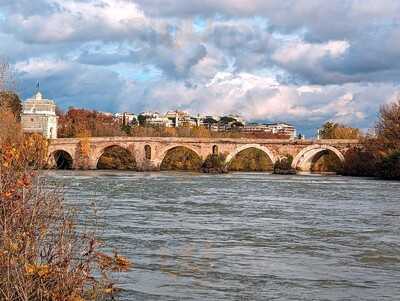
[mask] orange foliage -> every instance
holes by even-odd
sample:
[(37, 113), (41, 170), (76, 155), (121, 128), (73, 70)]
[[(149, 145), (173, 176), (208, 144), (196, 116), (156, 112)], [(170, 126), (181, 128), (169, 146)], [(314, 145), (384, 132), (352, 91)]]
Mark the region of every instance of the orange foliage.
[(122, 136), (126, 135), (121, 129), (121, 125), (113, 117), (94, 111), (79, 109), (70, 109), (64, 114), (60, 114), (59, 118), (58, 137), (62, 138), (83, 137), (95, 137), (118, 136)]
[(261, 139), (288, 139), (289, 136), (270, 133), (264, 132), (259, 132), (247, 133), (236, 131), (232, 131), (220, 132), (212, 131), (204, 127), (181, 127), (177, 128), (155, 127), (144, 127), (140, 126), (132, 128), (130, 132), (130, 136), (139, 137), (183, 137), (206, 138), (238, 138)]
[(59, 118), (58, 137), (61, 138), (84, 137), (104, 137), (125, 136), (127, 135), (135, 137), (184, 137), (207, 138), (237, 138), (282, 139), (288, 139), (288, 136), (262, 132), (245, 133), (237, 131), (216, 132), (210, 130), (205, 127), (196, 127), (184, 126), (176, 128), (141, 126), (135, 126), (131, 127), (127, 126), (122, 130), (120, 122), (112, 117), (95, 111), (80, 109), (70, 109), (64, 114), (60, 114)]
[(42, 300), (46, 301), (55, 300), (100, 300), (116, 292), (114, 286), (109, 277), (109, 273), (115, 271), (124, 271), (130, 268), (130, 262), (119, 254), (108, 255), (99, 251), (99, 244), (94, 233), (76, 230), (74, 213), (63, 206), (63, 196), (55, 189), (50, 189), (37, 175), (33, 169), (39, 166), (42, 162), (40, 152), (45, 153), (46, 141), (38, 135), (23, 136), (16, 120), (12, 118), (9, 112), (0, 110), (0, 249), (0, 300)]

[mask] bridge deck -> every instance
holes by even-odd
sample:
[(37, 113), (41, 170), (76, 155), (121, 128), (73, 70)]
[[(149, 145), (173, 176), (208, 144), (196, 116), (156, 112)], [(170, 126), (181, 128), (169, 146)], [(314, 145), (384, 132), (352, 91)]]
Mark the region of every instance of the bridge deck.
[[(238, 138), (206, 138), (184, 137), (130, 137), (90, 137), (86, 138), (90, 143), (103, 142), (150, 142), (173, 143), (228, 143), (253, 144), (283, 144), (306, 145), (320, 144), (327, 145), (350, 144), (352, 145), (359, 144), (359, 140), (343, 139), (332, 139), (310, 140), (281, 139)], [(65, 144), (78, 143), (83, 138), (59, 138), (50, 140), (50, 144)]]

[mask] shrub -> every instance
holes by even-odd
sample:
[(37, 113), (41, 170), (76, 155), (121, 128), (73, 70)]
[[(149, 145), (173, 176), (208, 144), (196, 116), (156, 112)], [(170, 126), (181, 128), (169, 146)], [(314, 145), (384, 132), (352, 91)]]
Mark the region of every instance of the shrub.
[(379, 165), (379, 174), (382, 178), (396, 180), (400, 180), (400, 151), (396, 151), (383, 158), (381, 163)]
[(135, 159), (128, 150), (117, 146), (112, 147), (108, 148), (100, 158), (96, 168), (101, 169), (107, 169), (128, 170), (136, 170), (136, 163)]
[(296, 173), (295, 169), (292, 168), (293, 156), (289, 155), (288, 155), (285, 157), (281, 158), (275, 162), (274, 167), (274, 173), (279, 174)]
[(184, 147), (177, 147), (168, 151), (164, 159), (161, 164), (160, 169), (163, 170), (177, 170), (196, 171), (200, 171), (203, 162), (199, 156), (193, 151)]
[(382, 106), (380, 110), (379, 118), (375, 128), (378, 137), (378, 141), (382, 146), (389, 153), (394, 152), (400, 149), (400, 100), (387, 105)]
[(328, 151), (324, 152), (318, 156), (316, 156), (312, 162), (311, 169), (312, 172), (336, 172), (341, 173), (343, 169), (343, 165), (338, 156), (332, 152), (331, 151)]
[(258, 149), (254, 148), (250, 148), (240, 152), (236, 156), (231, 162), (229, 166), (229, 170), (234, 171), (269, 171), (273, 170), (273, 166), (271, 161), (266, 154), (262, 151)]
[(337, 123), (330, 122), (326, 122), (320, 131), (321, 138), (324, 139), (358, 139), (360, 136), (360, 130), (356, 128), (349, 127), (345, 125)]
[(345, 161), (343, 165), (343, 170), (342, 174), (348, 176), (357, 176), (370, 177), (377, 176), (378, 165), (380, 161), (379, 156), (373, 151), (367, 148), (363, 147), (356, 147), (347, 151), (344, 156), (345, 157)]
[[(9, 301), (14, 300), (96, 300), (103, 299), (114, 294), (116, 290), (110, 276), (110, 272), (128, 270), (130, 262), (118, 254), (108, 255), (100, 251), (100, 243), (96, 238), (96, 233), (77, 229), (74, 212), (63, 205), (63, 195), (56, 190), (46, 186), (34, 170), (35, 166), (40, 168), (41, 160), (37, 160), (37, 150), (41, 140), (36, 136), (23, 136), (15, 119), (9, 119), (9, 115), (5, 113), (0, 118), (0, 123), (8, 120), (7, 128), (1, 127), (0, 138), (0, 280), (0, 299)], [(12, 136), (6, 130), (15, 131)]]
[(202, 172), (207, 173), (226, 173), (229, 171), (225, 162), (226, 156), (222, 154), (211, 154), (209, 155), (208, 155), (201, 168)]

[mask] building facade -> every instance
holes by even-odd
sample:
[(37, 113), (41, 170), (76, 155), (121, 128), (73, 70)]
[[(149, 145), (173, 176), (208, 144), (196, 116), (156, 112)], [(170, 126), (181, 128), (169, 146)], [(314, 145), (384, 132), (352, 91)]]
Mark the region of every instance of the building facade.
[(293, 125), (286, 123), (274, 123), (270, 124), (267, 124), (267, 126), (271, 131), (274, 134), (278, 134), (288, 136), (293, 139), (296, 138), (297, 132), (296, 134), (296, 129)]
[(57, 134), (58, 118), (56, 114), (56, 106), (53, 100), (44, 99), (41, 93), (37, 92), (32, 98), (26, 100), (23, 104), (23, 110), (21, 116), (21, 122), (22, 128), (25, 133), (37, 133), (42, 135), (48, 139), (57, 139)]

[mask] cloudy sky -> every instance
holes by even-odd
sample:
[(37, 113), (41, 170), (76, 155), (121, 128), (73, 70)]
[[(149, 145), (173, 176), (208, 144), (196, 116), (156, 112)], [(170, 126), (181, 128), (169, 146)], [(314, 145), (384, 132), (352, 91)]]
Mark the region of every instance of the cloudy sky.
[(18, 89), (24, 99), (34, 93), (36, 80), (40, 81), (44, 95), (54, 99), (63, 109), (72, 106), (90, 108), (105, 111), (132, 111), (182, 109), (197, 113), (238, 113), (249, 119), (259, 121), (289, 121), (310, 137), (321, 123), (332, 120), (367, 129), (373, 125), (379, 105), (397, 99), (400, 76), (400, 1), (396, 0), (123, 0), (0, 0), (0, 56), (6, 57), (15, 67), (18, 77)]

